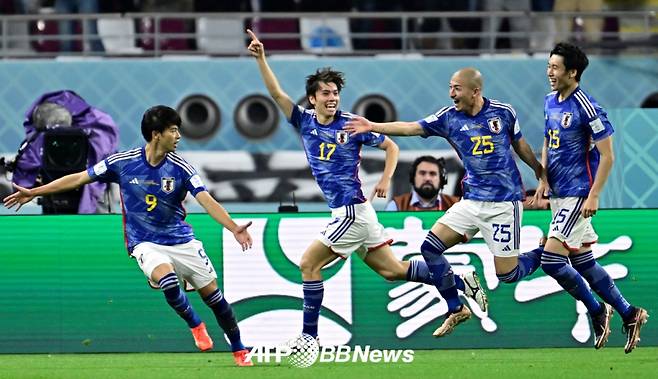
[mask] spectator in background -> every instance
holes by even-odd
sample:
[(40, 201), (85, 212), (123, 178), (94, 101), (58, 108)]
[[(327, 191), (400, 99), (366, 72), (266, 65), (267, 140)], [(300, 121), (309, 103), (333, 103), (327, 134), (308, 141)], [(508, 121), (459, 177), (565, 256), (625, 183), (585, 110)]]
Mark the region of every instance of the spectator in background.
[[(74, 14), (78, 13), (82, 14), (99, 13), (99, 4), (97, 0), (55, 0), (54, 7), (57, 14)], [(83, 23), (83, 30), (85, 38), (82, 42), (82, 51), (104, 52), (103, 45), (98, 34), (96, 20), (88, 20)], [(59, 22), (60, 46), (60, 51), (70, 52), (74, 50), (74, 46), (75, 22), (70, 20), (64, 20)]]
[[(249, 28), (255, 32), (263, 35), (262, 41), (267, 44), (270, 51), (302, 51), (301, 41), (299, 37), (300, 30), (299, 19), (294, 17), (288, 18), (263, 18), (255, 17), (251, 22)], [(260, 12), (275, 12), (286, 13), (299, 11), (299, 0), (251, 0), (252, 11), (256, 14)], [(268, 37), (267, 35), (273, 33), (288, 33), (296, 36), (291, 37)]]
[[(522, 16), (522, 17), (508, 17), (510, 33), (522, 33), (522, 35), (516, 36), (511, 36), (509, 39), (511, 49), (518, 49), (525, 50), (528, 46), (528, 34), (531, 28), (529, 17)], [(482, 30), (484, 34), (481, 40), (480, 47), (493, 53), (497, 47), (497, 35), (502, 23), (502, 18), (495, 16), (484, 18)], [(529, 12), (531, 8), (531, 0), (484, 0), (483, 5), (483, 10), (491, 12), (500, 11), (522, 11)]]
[(443, 158), (437, 159), (431, 156), (419, 156), (413, 163), (409, 173), (409, 179), (412, 186), (411, 191), (401, 195), (395, 196), (391, 202), (386, 206), (386, 211), (410, 211), (433, 210), (446, 210), (460, 199), (457, 197), (443, 194), (442, 191), (447, 181), (445, 173), (445, 163)]
[[(170, 17), (164, 17), (159, 19), (158, 27), (160, 35), (158, 48), (161, 50), (172, 50), (183, 51), (192, 50), (195, 46), (194, 38), (186, 38), (178, 35), (191, 33), (195, 30), (194, 19), (175, 18), (177, 13), (194, 12), (194, 5), (193, 0), (142, 0), (140, 11), (148, 13), (168, 13), (173, 15)], [(138, 32), (143, 34), (139, 39), (139, 46), (146, 50), (154, 50), (156, 41), (149, 35), (156, 31), (154, 18), (144, 17), (138, 22)]]
[[(584, 40), (590, 42), (596, 42), (600, 41), (603, 22), (602, 17), (588, 17), (578, 18), (583, 22), (577, 26), (582, 29), (583, 35), (577, 35), (574, 30), (575, 21), (573, 16), (567, 17), (558, 17), (557, 26), (557, 41), (575, 41)], [(602, 11), (603, 7), (603, 0), (555, 0), (554, 12), (591, 12)]]
[[(360, 19), (352, 19), (351, 26), (352, 31), (358, 33), (395, 33), (399, 35), (401, 32), (401, 25), (399, 19), (377, 18), (362, 18)], [(398, 50), (402, 47), (400, 38), (394, 37), (377, 38), (369, 37), (361, 37), (353, 38), (353, 45), (355, 49), (378, 50)], [(402, 6), (400, 2), (390, 2), (371, 0), (358, 0), (354, 2), (353, 11), (360, 12), (398, 12), (402, 11)]]
[[(448, 31), (460, 33), (478, 33), (482, 31), (482, 20), (476, 17), (472, 18), (462, 18), (452, 18), (448, 20)], [(441, 11), (469, 12), (481, 10), (481, 5), (479, 0), (456, 1), (444, 0), (439, 1)], [(451, 46), (453, 49), (476, 50), (480, 47), (480, 38), (466, 37), (454, 37), (451, 42)]]
[(102, 13), (119, 13), (138, 12), (140, 9), (142, 0), (105, 0), (100, 3), (100, 7), (99, 11)]
[(539, 13), (535, 21), (533, 30), (531, 31), (530, 42), (530, 48), (534, 51), (550, 51), (553, 47), (555, 42), (556, 32), (555, 20), (552, 15), (546, 16), (547, 12), (553, 12), (555, 0), (532, 0), (532, 11)]
[(206, 0), (194, 0), (194, 8), (195, 12), (205, 12), (203, 13), (212, 12), (251, 12), (252, 10), (251, 0), (238, 0), (228, 1)]

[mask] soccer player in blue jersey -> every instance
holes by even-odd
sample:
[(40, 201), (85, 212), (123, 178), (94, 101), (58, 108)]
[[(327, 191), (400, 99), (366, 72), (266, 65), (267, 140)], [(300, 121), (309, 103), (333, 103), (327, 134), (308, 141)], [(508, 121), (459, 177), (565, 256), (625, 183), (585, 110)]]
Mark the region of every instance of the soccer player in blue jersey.
[[(625, 352), (630, 353), (640, 340), (640, 329), (647, 320), (648, 315), (645, 309), (633, 306), (626, 301), (606, 271), (593, 257), (591, 245), (599, 239), (591, 224), (591, 217), (595, 215), (599, 206), (599, 196), (610, 173), (614, 158), (612, 140), (613, 128), (601, 106), (579, 86), (580, 79), (588, 64), (588, 59), (581, 49), (569, 43), (558, 43), (550, 53), (547, 70), (547, 74), (552, 92), (545, 97), (545, 138), (542, 153), (542, 160), (547, 172), (547, 180), (541, 180), (535, 197), (550, 194), (551, 211), (553, 216), (541, 263), (545, 272), (554, 278), (571, 295), (585, 304), (590, 314), (595, 334), (595, 348), (603, 348), (610, 332), (610, 319), (615, 308), (623, 318), (623, 328), (627, 336)], [(585, 283), (583, 277), (590, 286), (606, 303), (597, 301)]]
[[(340, 92), (344, 83), (343, 74), (326, 68), (307, 77), (306, 94), (313, 109), (306, 109), (295, 104), (281, 88), (265, 57), (264, 46), (252, 31), (247, 30), (252, 39), (248, 49), (257, 61), (263, 80), (270, 94), (288, 120), (299, 131), (311, 170), (332, 211), (332, 219), (325, 229), (303, 254), (300, 265), (303, 281), (303, 333), (317, 337), (317, 324), (323, 297), (323, 283), (321, 269), (339, 257), (345, 259), (355, 250), (369, 267), (388, 280), (406, 280), (431, 284), (427, 265), (421, 261), (401, 261), (396, 259), (390, 247), (391, 240), (387, 239), (371, 204), (363, 194), (358, 174), (361, 147), (365, 145), (380, 148), (386, 152), (384, 173), (374, 191), (377, 196), (385, 198), (397, 160), (399, 148), (390, 138), (374, 133), (351, 136), (342, 128), (353, 115), (339, 110)], [(458, 288), (475, 300), (483, 311), (487, 311), (487, 299), (475, 272), (456, 278)]]
[(179, 277), (192, 285), (212, 310), (219, 324), (229, 339), (236, 364), (240, 366), (252, 366), (251, 362), (245, 360), (247, 351), (241, 341), (239, 328), (232, 309), (217, 285), (217, 274), (200, 241), (196, 240), (191, 226), (184, 221), (186, 213), (182, 203), (188, 192), (192, 194), (213, 219), (232, 232), (235, 238), (244, 250), (251, 247), (252, 240), (246, 228), (251, 224), (237, 225), (221, 205), (210, 196), (195, 169), (174, 152), (181, 137), (179, 130), (181, 119), (174, 109), (160, 105), (149, 109), (144, 113), (141, 125), (142, 134), (147, 142), (145, 146), (112, 155), (84, 171), (66, 176), (40, 187), (29, 189), (13, 184), (18, 191), (2, 200), (7, 208), (17, 206), (17, 210), (36, 196), (72, 190), (93, 181), (114, 182), (120, 186), (127, 247), (130, 257), (134, 258), (150, 282), (157, 285), (163, 292), (167, 302), (190, 327), (197, 347), (203, 351), (211, 349), (213, 344), (204, 324), (190, 304), (179, 283)]
[(421, 246), (421, 252), (430, 270), (433, 283), (448, 304), (449, 312), (442, 325), (432, 334), (436, 337), (441, 337), (451, 332), (458, 324), (470, 318), (472, 312), (461, 303), (457, 295), (454, 276), (449, 263), (443, 254), (446, 249), (471, 237), (479, 230), (493, 255), (496, 272), (502, 282), (514, 282), (535, 271), (540, 266), (541, 248), (519, 256), (520, 232), (524, 193), (520, 175), (513, 156), (512, 149), (532, 168), (539, 179), (543, 173), (543, 168), (522, 136), (516, 113), (510, 105), (482, 97), (483, 80), (480, 72), (472, 68), (465, 68), (455, 72), (450, 81), (449, 94), (454, 104), (416, 122), (403, 122), (373, 123), (359, 116), (346, 123), (345, 129), (355, 136), (364, 133), (377, 132), (390, 135), (415, 136), (440, 136), (446, 138), (462, 159), (466, 173), (463, 182), (463, 199), (452, 206), (434, 225)]

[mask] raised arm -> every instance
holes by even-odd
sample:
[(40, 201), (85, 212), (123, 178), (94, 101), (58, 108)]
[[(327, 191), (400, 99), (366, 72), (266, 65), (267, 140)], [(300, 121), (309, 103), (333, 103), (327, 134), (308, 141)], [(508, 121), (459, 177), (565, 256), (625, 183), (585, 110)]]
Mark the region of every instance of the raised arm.
[(252, 39), (248, 47), (248, 49), (252, 55), (256, 58), (261, 76), (267, 88), (269, 93), (284, 114), (287, 119), (290, 119), (293, 107), (295, 104), (287, 94), (282, 90), (276, 77), (268, 64), (265, 56), (264, 45), (260, 42), (255, 34), (251, 30), (247, 29), (247, 32)]
[(224, 208), (206, 191), (200, 191), (195, 197), (198, 202), (214, 220), (233, 233), (235, 239), (241, 246), (243, 251), (252, 247), (252, 239), (247, 229), (251, 224), (251, 222), (243, 225), (237, 225)]
[(354, 135), (369, 132), (375, 132), (388, 135), (405, 136), (411, 136), (424, 135), (424, 130), (418, 122), (407, 122), (399, 121), (383, 123), (378, 123), (372, 122), (361, 116), (356, 116), (346, 123), (343, 129), (349, 131), (351, 135)]
[(89, 183), (92, 181), (86, 170), (80, 172), (64, 176), (45, 185), (29, 189), (13, 183), (13, 185), (18, 191), (4, 198), (3, 203), (5, 207), (10, 208), (17, 206), (16, 211), (17, 211), (26, 203), (32, 200), (34, 197), (68, 191), (79, 187)]
[(612, 137), (607, 137), (594, 143), (600, 154), (600, 162), (596, 172), (596, 175), (588, 196), (581, 210), (583, 217), (589, 217), (595, 215), (599, 205), (599, 197), (610, 173), (614, 162), (614, 157), (612, 141)]
[(373, 192), (373, 197), (376, 196), (384, 199), (387, 196), (390, 185), (398, 160), (399, 152), (399, 148), (396, 143), (386, 136), (384, 140), (378, 147), (385, 151), (385, 164), (383, 173)]

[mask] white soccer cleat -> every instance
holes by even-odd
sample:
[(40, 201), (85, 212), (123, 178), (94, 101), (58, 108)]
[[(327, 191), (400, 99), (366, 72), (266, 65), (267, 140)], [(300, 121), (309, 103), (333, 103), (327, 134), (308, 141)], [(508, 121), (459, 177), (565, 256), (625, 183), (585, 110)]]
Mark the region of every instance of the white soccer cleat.
[(488, 309), (488, 301), (487, 296), (483, 288), (480, 283), (479, 279), (475, 271), (472, 271), (461, 275), (461, 277), (465, 284), (464, 295), (474, 300), (478, 305), (481, 310), (486, 313)]

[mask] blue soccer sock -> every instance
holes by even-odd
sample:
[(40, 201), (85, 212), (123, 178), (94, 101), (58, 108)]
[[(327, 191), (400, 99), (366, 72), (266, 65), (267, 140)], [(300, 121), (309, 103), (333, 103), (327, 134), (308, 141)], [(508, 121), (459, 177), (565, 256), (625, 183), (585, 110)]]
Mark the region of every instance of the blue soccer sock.
[[(426, 262), (418, 260), (409, 260), (410, 265), (407, 273), (406, 280), (409, 281), (422, 283), (430, 285), (434, 285), (430, 277), (429, 269)], [(454, 276), (456, 286), (458, 290), (464, 291), (465, 285), (461, 277), (459, 276)]]
[(585, 278), (592, 288), (605, 302), (609, 304), (626, 320), (633, 314), (633, 308), (623, 296), (608, 273), (605, 270), (594, 258), (593, 253), (590, 251), (570, 257), (573, 268), (581, 274)]
[(215, 291), (203, 299), (206, 304), (211, 308), (220, 326), (226, 334), (230, 342), (232, 351), (236, 351), (243, 350), (245, 347), (241, 341), (240, 332), (234, 313), (231, 306), (224, 297), (222, 292), (217, 288)]
[(190, 328), (194, 328), (200, 324), (201, 320), (190, 304), (188, 298), (180, 288), (178, 279), (176, 274), (172, 272), (162, 277), (159, 281), (159, 287), (161, 288), (168, 303), (179, 315), (179, 316), (185, 320)]
[(591, 315), (598, 315), (604, 309), (599, 302), (594, 297), (581, 275), (572, 267), (568, 263), (568, 258), (559, 254), (544, 251), (541, 262), (542, 268), (546, 273), (552, 277), (568, 292), (576, 299), (582, 301)]
[(322, 279), (317, 281), (303, 281), (303, 292), (304, 296), (303, 305), (303, 328), (302, 332), (317, 338), (318, 332), (318, 321), (324, 292)]
[(428, 268), (432, 282), (442, 296), (446, 300), (448, 307), (448, 311), (452, 313), (459, 311), (463, 305), (458, 296), (455, 277), (449, 263), (443, 254), (446, 249), (445, 245), (435, 234), (430, 231), (427, 236), (421, 247), (421, 253), (424, 258)]
[(518, 258), (518, 265), (511, 271), (504, 274), (496, 274), (499, 280), (506, 283), (514, 283), (533, 273), (540, 267), (542, 254), (544, 250), (542, 246), (541, 246), (533, 250), (519, 255)]

